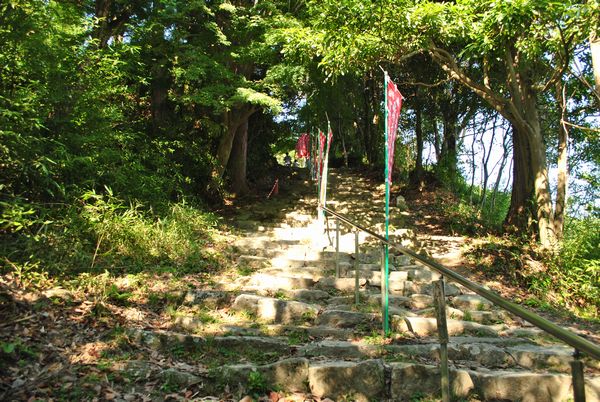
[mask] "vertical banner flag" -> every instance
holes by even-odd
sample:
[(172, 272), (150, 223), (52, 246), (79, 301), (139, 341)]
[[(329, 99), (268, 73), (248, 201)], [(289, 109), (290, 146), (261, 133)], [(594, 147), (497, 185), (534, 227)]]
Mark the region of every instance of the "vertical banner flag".
[(326, 138), (324, 133), (323, 132), (319, 130), (319, 154), (318, 167), (319, 177), (321, 177), (323, 169), (324, 154)]
[[(389, 207), (390, 189), (392, 181), (393, 161), (396, 135), (398, 126), (398, 121), (403, 98), (393, 81), (389, 77), (389, 75), (384, 70), (385, 122), (385, 223), (385, 238), (389, 241)], [(382, 275), (384, 279), (382, 289), (382, 299), (383, 331), (384, 336), (387, 336), (389, 329), (389, 302), (388, 298), (389, 290), (389, 252), (387, 244), (384, 247), (384, 265)]]
[(296, 152), (296, 159), (300, 159), (309, 158), (310, 154), (309, 149), (309, 134), (305, 133), (300, 136), (300, 137), (297, 142), (295, 150)]
[(386, 178), (390, 186), (392, 182), (392, 175), (394, 155), (395, 143), (397, 131), (399, 116), (402, 105), (403, 98), (396, 86), (386, 73), (386, 79), (387, 83), (386, 88), (386, 93), (387, 129), (387, 151), (388, 155), (387, 164), (387, 176)]

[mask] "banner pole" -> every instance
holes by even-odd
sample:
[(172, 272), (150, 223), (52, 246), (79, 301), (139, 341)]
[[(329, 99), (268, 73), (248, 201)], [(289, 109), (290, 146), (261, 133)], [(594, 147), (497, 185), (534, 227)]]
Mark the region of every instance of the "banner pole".
[[(386, 240), (389, 240), (389, 199), (390, 193), (389, 172), (389, 153), (388, 140), (389, 136), (388, 129), (388, 99), (387, 90), (389, 78), (387, 72), (384, 72), (384, 105), (385, 141), (385, 236)], [(388, 336), (389, 328), (389, 299), (388, 295), (389, 283), (389, 251), (387, 243), (385, 246), (385, 265), (384, 270), (385, 278), (382, 278), (382, 286), (385, 280), (385, 291), (383, 294), (384, 300), (382, 300), (383, 314), (383, 327), (384, 337)]]

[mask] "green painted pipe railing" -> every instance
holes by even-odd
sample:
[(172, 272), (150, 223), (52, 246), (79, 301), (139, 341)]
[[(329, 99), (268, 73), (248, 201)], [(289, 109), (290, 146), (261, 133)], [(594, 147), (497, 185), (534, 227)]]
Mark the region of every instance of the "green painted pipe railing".
[(492, 303), (525, 320), (590, 357), (600, 361), (600, 346), (591, 342), (518, 305), (505, 299), (496, 293), (480, 285), (473, 282), (442, 265), (429, 257), (423, 256), (409, 249), (389, 241), (382, 236), (370, 230), (329, 208), (320, 205), (319, 207), (326, 213), (355, 228), (368, 234), (389, 247), (398, 250), (403, 254), (411, 257), (449, 279), (458, 283), (470, 290), (492, 302)]

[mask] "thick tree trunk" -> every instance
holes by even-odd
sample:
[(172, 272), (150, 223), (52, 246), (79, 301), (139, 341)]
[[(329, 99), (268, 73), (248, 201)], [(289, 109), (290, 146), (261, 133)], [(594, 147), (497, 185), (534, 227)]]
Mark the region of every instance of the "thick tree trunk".
[(150, 100), (151, 105), (152, 127), (153, 132), (155, 135), (159, 135), (163, 128), (167, 127), (167, 123), (169, 118), (168, 97), (168, 91), (170, 87), (170, 79), (169, 72), (165, 66), (158, 62), (152, 69), (151, 89)]
[[(568, 172), (568, 131), (566, 125), (561, 122), (559, 125), (558, 140), (558, 155), (557, 166), (558, 170), (557, 185), (557, 194), (554, 215), (554, 235), (558, 241), (563, 238), (563, 231), (567, 194)], [(565, 104), (562, 85), (557, 84), (557, 97), (561, 119), (564, 119)]]
[(504, 128), (503, 124), (503, 132), (504, 130), (503, 139), (503, 152), (501, 161), (500, 165), (494, 186), (492, 198), (491, 202), (491, 206), (492, 210), (495, 207), (496, 199), (499, 187), (506, 163), (508, 156), (508, 146), (507, 142), (508, 132)]
[(594, 75), (595, 83), (595, 91), (598, 98), (600, 99), (600, 34), (596, 32), (592, 32), (590, 36), (590, 48), (592, 59), (592, 63)]
[(238, 126), (236, 132), (232, 148), (229, 164), (229, 170), (232, 182), (231, 186), (231, 190), (238, 195), (248, 194), (249, 190), (246, 179), (247, 173), (247, 155), (248, 133), (248, 118), (245, 118)]
[[(246, 138), (245, 142), (247, 148), (247, 123), (249, 118), (257, 109), (252, 106), (244, 106), (232, 109), (224, 114), (224, 121), (225, 129), (219, 143), (217, 151), (215, 171), (212, 174), (218, 179), (222, 178), (230, 159), (235, 139), (236, 139), (239, 127), (244, 123), (246, 124), (245, 132)], [(246, 152), (244, 152), (243, 154), (245, 159)], [(245, 176), (245, 166), (244, 168), (244, 178)]]
[(440, 156), (440, 163), (448, 172), (451, 178), (457, 171), (457, 152), (456, 147), (457, 143), (456, 118), (453, 114), (445, 114), (443, 122), (443, 138)]
[(103, 48), (107, 46), (111, 38), (122, 36), (126, 25), (130, 18), (131, 10), (131, 5), (127, 4), (123, 6), (119, 3), (116, 5), (122, 9), (116, 10), (115, 3), (111, 0), (96, 0), (94, 5), (95, 11), (95, 16), (98, 20), (98, 24), (94, 29), (92, 34), (94, 38), (98, 40), (98, 47)]
[[(545, 153), (545, 148), (540, 130), (530, 130), (520, 129), (513, 126), (513, 188), (511, 198), (511, 204), (506, 218), (505, 223), (538, 234), (540, 242), (545, 248), (552, 245), (554, 241), (552, 219), (552, 207)], [(530, 228), (537, 227), (537, 231)], [(538, 224), (533, 226), (534, 221)]]
[(533, 203), (534, 195), (534, 187), (533, 178), (529, 170), (531, 149), (526, 135), (513, 126), (513, 133), (512, 137), (513, 145), (513, 181), (510, 206), (505, 221), (505, 225), (525, 232), (530, 232), (533, 224), (534, 216), (534, 207)]
[(231, 112), (227, 112), (225, 115), (225, 129), (218, 146), (216, 158), (217, 160), (214, 174), (218, 179), (222, 178), (231, 154), (232, 146), (239, 123), (230, 116)]
[(505, 225), (514, 226), (522, 231), (537, 232), (542, 246), (547, 247), (553, 243), (552, 229), (552, 205), (549, 186), (544, 143), (537, 110), (536, 95), (533, 89), (531, 77), (531, 68), (518, 52), (509, 46), (505, 50), (504, 60), (507, 71), (507, 80), (510, 97), (508, 101), (501, 94), (494, 91), (486, 84), (480, 85), (463, 71), (452, 55), (445, 50), (435, 47), (430, 48), (430, 53), (436, 62), (453, 77), (472, 90), (488, 103), (510, 122), (513, 128), (513, 186), (510, 207), (505, 221)]

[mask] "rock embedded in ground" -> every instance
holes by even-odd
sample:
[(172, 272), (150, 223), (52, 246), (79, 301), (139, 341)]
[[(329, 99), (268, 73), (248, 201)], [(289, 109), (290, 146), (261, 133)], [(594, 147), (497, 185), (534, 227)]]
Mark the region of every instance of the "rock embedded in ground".
[(476, 295), (464, 294), (466, 295), (459, 295), (454, 297), (451, 302), (453, 306), (459, 309), (466, 310), (488, 310), (492, 307), (492, 303), (486, 299), (480, 296)]
[(337, 310), (327, 310), (318, 316), (316, 322), (317, 325), (325, 326), (326, 325), (339, 328), (362, 328), (367, 329), (372, 327), (380, 322), (381, 318), (379, 314), (374, 314)]
[(322, 398), (330, 398), (334, 400), (348, 399), (360, 402), (366, 402), (385, 399), (386, 390), (385, 368), (381, 360), (366, 360), (361, 362), (339, 361), (322, 362), (310, 363), (308, 378), (310, 390), (313, 395)]
[[(484, 336), (498, 336), (498, 331), (488, 326), (487, 326), (472, 322), (449, 319), (447, 321), (448, 334), (451, 336), (469, 333)], [(413, 317), (406, 317), (405, 320), (406, 320), (410, 331), (420, 336), (429, 336), (437, 334), (437, 322), (435, 318)]]
[(259, 318), (267, 322), (280, 323), (288, 323), (304, 319), (305, 318), (315, 317), (320, 309), (320, 306), (296, 301), (281, 300), (279, 299), (247, 294), (242, 294), (236, 298), (232, 306), (233, 310), (249, 312)]
[(222, 308), (228, 305), (231, 301), (231, 294), (227, 292), (222, 291), (208, 290), (194, 290), (186, 293), (184, 297), (183, 303), (187, 305), (197, 305), (208, 308), (215, 309)]
[[(391, 363), (391, 400), (408, 401), (416, 395), (420, 395), (423, 397), (440, 395), (441, 384), (439, 368), (435, 366), (407, 363)], [(461, 370), (450, 370), (450, 387), (452, 395), (460, 398), (467, 397), (474, 387), (474, 384), (468, 372)]]

